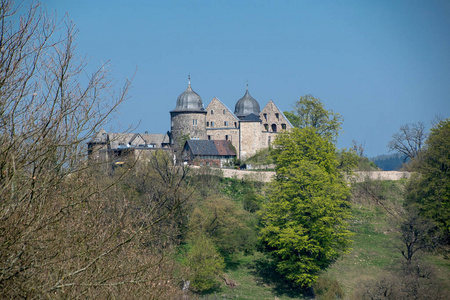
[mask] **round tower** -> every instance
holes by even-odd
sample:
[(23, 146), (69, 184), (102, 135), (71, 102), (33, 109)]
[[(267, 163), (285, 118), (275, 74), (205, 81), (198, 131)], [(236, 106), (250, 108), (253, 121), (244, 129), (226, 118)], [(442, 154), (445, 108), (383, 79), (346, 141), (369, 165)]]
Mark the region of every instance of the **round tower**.
[(189, 77), (188, 87), (183, 93), (179, 95), (175, 109), (170, 112), (171, 118), (171, 145), (176, 148), (182, 147), (183, 140), (192, 139), (204, 140), (207, 138), (206, 131), (206, 111), (203, 106), (201, 98), (197, 93), (192, 90)]

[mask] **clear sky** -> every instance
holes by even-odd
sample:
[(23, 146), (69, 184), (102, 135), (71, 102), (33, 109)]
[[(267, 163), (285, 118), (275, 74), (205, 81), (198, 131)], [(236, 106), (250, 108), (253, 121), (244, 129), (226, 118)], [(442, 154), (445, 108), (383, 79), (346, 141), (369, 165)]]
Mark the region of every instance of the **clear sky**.
[(205, 107), (215, 96), (234, 111), (235, 102), (244, 95), (247, 79), (250, 93), (263, 108), (271, 98), (282, 111), (291, 110), (293, 103), (303, 95), (310, 94), (322, 101), (325, 107), (341, 114), (344, 118), (343, 129), (338, 141), (338, 148), (350, 147), (352, 139), (365, 146), (365, 153), (368, 157), (388, 153), (386, 146), (392, 135), (403, 124), (421, 121), (428, 125), (436, 114), (446, 118), (450, 117), (450, 1), (381, 0), (327, 1), (297, 0), (287, 1), (239, 0), (204, 1), (66, 0), (42, 0), (48, 10), (55, 11), (61, 18), (66, 11), (79, 28), (77, 54), (89, 56), (91, 65), (97, 66), (106, 61), (110, 61), (111, 76), (121, 85), (136, 72), (129, 100), (121, 107), (119, 116), (111, 122), (115, 129), (136, 125), (135, 132), (166, 133), (170, 128), (170, 110), (175, 108), (177, 96), (187, 88), (187, 76), (191, 75), (192, 88), (200, 95)]

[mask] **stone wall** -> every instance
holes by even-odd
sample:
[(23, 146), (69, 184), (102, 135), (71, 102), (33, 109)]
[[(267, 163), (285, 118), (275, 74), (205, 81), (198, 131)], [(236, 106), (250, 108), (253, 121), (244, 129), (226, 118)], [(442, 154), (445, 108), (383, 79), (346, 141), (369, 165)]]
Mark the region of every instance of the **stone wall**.
[(171, 111), (171, 130), (172, 138), (174, 146), (179, 146), (178, 144), (180, 140), (184, 135), (188, 134), (191, 139), (207, 140), (206, 131), (206, 118), (205, 120), (206, 111), (190, 112), (179, 112)]
[(359, 171), (354, 173), (356, 174), (347, 180), (354, 182), (362, 182), (366, 180), (366, 179), (373, 180), (383, 180), (392, 181), (404, 179), (408, 179), (409, 178), (411, 173), (410, 172), (398, 171)]
[[(353, 182), (362, 182), (368, 179), (371, 180), (380, 180), (393, 181), (397, 180), (406, 179), (410, 177), (411, 172), (391, 171), (358, 171), (360, 172), (355, 172), (355, 176), (347, 179), (348, 181)], [(275, 176), (275, 172), (269, 171), (252, 171), (244, 170), (226, 169), (222, 169), (223, 173), (223, 176), (228, 178), (245, 179), (264, 182), (270, 182), (273, 177)]]
[(255, 154), (258, 150), (262, 149), (261, 144), (261, 139), (262, 133), (260, 129), (260, 122), (244, 122), (240, 121), (240, 146), (239, 159), (245, 159)]

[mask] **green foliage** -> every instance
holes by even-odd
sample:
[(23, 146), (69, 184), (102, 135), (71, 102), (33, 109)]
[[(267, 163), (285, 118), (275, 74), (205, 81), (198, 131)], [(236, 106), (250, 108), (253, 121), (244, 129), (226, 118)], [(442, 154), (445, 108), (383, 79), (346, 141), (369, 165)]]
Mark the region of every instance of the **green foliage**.
[(284, 112), (283, 112), (286, 117), (293, 126), (294, 127), (300, 128), (301, 126), (301, 122), (300, 117), (296, 114), (297, 113), (293, 111), (291, 112), (286, 111)]
[(442, 121), (433, 128), (426, 143), (426, 149), (421, 151), (417, 157), (412, 160), (412, 169), (419, 172), (411, 178), (407, 190), (406, 200), (408, 205), (416, 207), (419, 211), (420, 215), (434, 221), (446, 239), (445, 242), (449, 244), (450, 238), (450, 119)]
[(255, 230), (248, 225), (248, 221), (250, 218), (249, 213), (239, 208), (239, 206), (231, 200), (225, 197), (220, 196), (211, 196), (205, 199), (195, 208), (190, 217), (189, 224), (190, 235), (196, 236), (202, 234), (211, 239), (220, 251), (221, 253), (229, 255), (241, 251), (248, 251), (253, 248), (256, 243), (256, 235)]
[(186, 142), (186, 141), (190, 140), (190, 136), (189, 133), (187, 133), (182, 135), (181, 135), (178, 141), (178, 144), (175, 146), (178, 146), (179, 149), (183, 149)]
[(323, 138), (312, 128), (307, 128), (302, 129), (294, 128), (291, 132), (281, 133), (274, 143), (274, 148), (272, 153), (276, 166), (276, 178), (271, 187), (270, 201), (265, 207), (262, 213), (261, 241), (264, 247), (277, 262), (277, 270), (288, 279), (304, 287), (309, 287), (316, 281), (318, 272), (326, 268), (343, 253), (347, 251), (351, 243), (349, 239), (351, 235), (346, 219), (350, 217), (349, 206), (346, 200), (349, 195), (349, 189), (343, 179), (337, 167), (336, 151), (334, 145), (328, 140)]
[(210, 290), (218, 286), (219, 284), (219, 277), (222, 273), (225, 265), (222, 257), (216, 249), (213, 242), (203, 234), (200, 234), (191, 240), (191, 246), (188, 252), (185, 260), (185, 264), (189, 269), (189, 279), (191, 282), (191, 289), (196, 292), (202, 292)]
[(314, 294), (315, 292), (316, 299), (321, 300), (328, 300), (343, 299), (344, 297), (344, 293), (338, 281), (335, 279), (330, 278), (326, 276), (319, 276), (318, 280), (313, 284)]
[(356, 154), (356, 152), (351, 149), (350, 150), (342, 149), (337, 153), (337, 158), (339, 163), (338, 168), (344, 172), (348, 174), (350, 174), (358, 165), (360, 157)]
[(323, 137), (332, 140), (336, 139), (342, 123), (342, 117), (339, 113), (335, 113), (331, 110), (326, 110), (320, 100), (320, 99), (315, 98), (311, 95), (306, 95), (301, 97), (294, 105), (293, 111), (289, 112), (284, 112), (285, 115), (294, 127), (301, 128), (310, 127), (315, 128), (317, 133)]
[(247, 161), (244, 161), (248, 164), (263, 165), (268, 165), (273, 163), (273, 161), (270, 155), (270, 149), (269, 148), (263, 149), (262, 149), (256, 152), (257, 153), (245, 160)]

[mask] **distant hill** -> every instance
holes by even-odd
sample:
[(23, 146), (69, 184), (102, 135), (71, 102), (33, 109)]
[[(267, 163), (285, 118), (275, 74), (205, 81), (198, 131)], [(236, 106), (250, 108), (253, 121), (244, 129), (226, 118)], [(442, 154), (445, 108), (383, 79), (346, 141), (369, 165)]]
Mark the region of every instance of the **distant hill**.
[(387, 171), (399, 170), (401, 169), (404, 162), (406, 156), (402, 154), (387, 154), (383, 155), (380, 155), (369, 159), (372, 161), (381, 169)]

